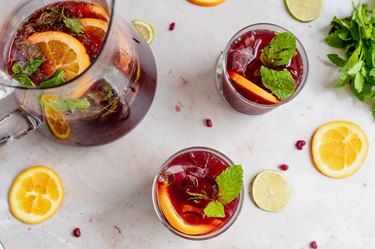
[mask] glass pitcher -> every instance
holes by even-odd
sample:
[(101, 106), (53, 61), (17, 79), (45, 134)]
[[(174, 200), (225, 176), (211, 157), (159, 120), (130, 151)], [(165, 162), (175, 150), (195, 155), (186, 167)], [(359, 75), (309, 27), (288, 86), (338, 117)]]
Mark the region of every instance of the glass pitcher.
[[(123, 136), (132, 130), (141, 121), (148, 111), (155, 95), (157, 78), (155, 61), (148, 45), (129, 25), (115, 14), (115, 0), (86, 0), (74, 1), (40, 0), (15, 0), (0, 3), (1, 10), (0, 21), (2, 34), (0, 48), (2, 59), (0, 63), (0, 113), (0, 145), (7, 144), (35, 130), (44, 136), (62, 144), (82, 146), (91, 146), (109, 143)], [(73, 5), (84, 19), (89, 12), (89, 17), (97, 18), (106, 24), (106, 31), (103, 35), (103, 43), (96, 57), (92, 59), (86, 69), (76, 77), (56, 85), (46, 84), (40, 87), (30, 86), (21, 80), (22, 84), (15, 80), (9, 75), (20, 71), (11, 63), (14, 56), (13, 51), (12, 41), (18, 38), (18, 29), (27, 22), (28, 18), (37, 10), (43, 11), (47, 5), (59, 3), (67, 9), (69, 4)], [(79, 9), (78, 3), (82, 4), (87, 9)], [(68, 72), (65, 67), (61, 72), (65, 70), (66, 76)], [(83, 59), (78, 53), (77, 58)], [(97, 30), (92, 34), (97, 34)]]

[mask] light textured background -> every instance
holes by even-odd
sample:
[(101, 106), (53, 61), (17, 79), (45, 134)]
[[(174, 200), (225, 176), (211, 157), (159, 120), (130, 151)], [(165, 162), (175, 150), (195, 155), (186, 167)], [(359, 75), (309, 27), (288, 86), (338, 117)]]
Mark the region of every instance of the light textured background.
[[(143, 18), (155, 27), (155, 39), (151, 46), (154, 53), (158, 69), (158, 88), (153, 106), (144, 121), (130, 134), (118, 141), (109, 145), (95, 148), (75, 148), (58, 145), (47, 140), (35, 133), (0, 150), (0, 239), (7, 249), (76, 248), (192, 248), (307, 249), (311, 240), (316, 240), (320, 248), (339, 249), (375, 249), (375, 175), (373, 146), (363, 168), (352, 177), (341, 180), (330, 179), (320, 174), (314, 167), (311, 161), (308, 146), (302, 151), (295, 150), (294, 144), (299, 139), (310, 140), (315, 129), (323, 123), (334, 120), (348, 120), (359, 124), (367, 133), (371, 144), (375, 136), (374, 121), (368, 106), (356, 100), (347, 88), (337, 90), (332, 87), (338, 77), (338, 69), (327, 62), (326, 54), (335, 51), (323, 42), (333, 16), (345, 17), (351, 13), (352, 5), (351, 0), (326, 0), (324, 10), (319, 19), (310, 23), (299, 23), (290, 17), (282, 0), (228, 0), (222, 5), (212, 8), (204, 8), (193, 5), (184, 0), (117, 0), (117, 14), (129, 20)], [(290, 170), (286, 172), (294, 187), (294, 198), (288, 209), (279, 213), (267, 213), (256, 208), (247, 194), (242, 211), (237, 221), (227, 232), (212, 240), (197, 242), (182, 239), (169, 232), (158, 220), (154, 212), (151, 199), (151, 185), (155, 174), (164, 160), (177, 150), (194, 145), (209, 146), (227, 154), (234, 162), (243, 164), (245, 171), (244, 179), (246, 194), (253, 177), (260, 171), (266, 169), (276, 169), (282, 163), (290, 164)], [(238, 113), (221, 100), (216, 90), (214, 81), (215, 64), (218, 56), (232, 35), (242, 27), (258, 22), (268, 22), (278, 24), (294, 32), (307, 49), (310, 65), (309, 76), (305, 87), (297, 98), (291, 102), (263, 116), (249, 116)], [(54, 217), (41, 225), (26, 225), (13, 218), (8, 209), (7, 194), (13, 180), (18, 173), (34, 164), (44, 164), (53, 167), (62, 177), (66, 195), (62, 207)], [(75, 226), (81, 227), (82, 237), (74, 238), (70, 233)], [(213, 120), (213, 128), (206, 128), (203, 121), (206, 117)], [(174, 31), (167, 30), (171, 22), (177, 23)], [(0, 1), (0, 10), (6, 5), (6, 1)], [(182, 108), (180, 112), (175, 111), (176, 104)]]

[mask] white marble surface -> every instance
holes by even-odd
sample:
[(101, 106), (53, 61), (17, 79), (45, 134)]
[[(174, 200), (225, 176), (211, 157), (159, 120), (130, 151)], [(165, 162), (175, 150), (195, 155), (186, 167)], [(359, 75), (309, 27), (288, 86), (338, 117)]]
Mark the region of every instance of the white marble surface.
[[(339, 249), (375, 249), (375, 156), (371, 141), (375, 137), (374, 120), (368, 106), (356, 100), (348, 89), (334, 89), (333, 84), (338, 78), (338, 70), (328, 63), (325, 55), (334, 51), (322, 42), (334, 15), (341, 17), (349, 15), (352, 9), (351, 0), (326, 0), (324, 10), (320, 18), (310, 23), (300, 23), (291, 18), (285, 8), (283, 0), (228, 0), (222, 5), (212, 8), (204, 8), (193, 5), (184, 0), (117, 0), (117, 13), (129, 20), (142, 19), (151, 23), (155, 29), (156, 36), (151, 46), (157, 62), (158, 72), (158, 88), (153, 106), (144, 121), (131, 133), (118, 141), (106, 146), (91, 148), (77, 148), (61, 146), (45, 139), (36, 133), (30, 135), (10, 145), (0, 149), (0, 240), (7, 249), (124, 248), (233, 248), (268, 249), (307, 249), (311, 240), (316, 240), (320, 248)], [(244, 179), (246, 195), (242, 211), (236, 223), (226, 232), (217, 238), (199, 242), (184, 240), (169, 232), (158, 220), (154, 212), (151, 199), (151, 184), (160, 164), (170, 155), (180, 149), (195, 145), (209, 146), (227, 154), (234, 162), (244, 165)], [(268, 22), (278, 24), (294, 32), (304, 45), (309, 56), (310, 66), (309, 76), (305, 87), (298, 97), (291, 102), (263, 116), (248, 116), (237, 112), (221, 100), (215, 88), (214, 75), (216, 59), (232, 35), (242, 27), (258, 22)], [(331, 120), (348, 120), (358, 124), (366, 131), (370, 141), (369, 155), (363, 168), (352, 177), (340, 180), (330, 179), (320, 174), (314, 167), (311, 161), (308, 146), (302, 151), (295, 150), (294, 144), (299, 139), (310, 141), (313, 132), (320, 125)], [(38, 164), (50, 165), (61, 175), (65, 190), (65, 200), (60, 210), (51, 219), (40, 225), (26, 225), (15, 219), (10, 213), (7, 199), (8, 191), (15, 176), (27, 167)], [(248, 196), (250, 180), (260, 171), (266, 169), (276, 169), (282, 163), (290, 164), (290, 170), (286, 172), (294, 187), (293, 201), (287, 210), (279, 213), (270, 213), (258, 210)], [(81, 227), (82, 235), (79, 239), (70, 235), (74, 227)], [(213, 128), (207, 128), (202, 121), (210, 117), (213, 122)], [(168, 31), (170, 22), (176, 22), (175, 31)], [(181, 106), (181, 112), (176, 112), (175, 105)], [(7, 3), (1, 0), (0, 8)]]

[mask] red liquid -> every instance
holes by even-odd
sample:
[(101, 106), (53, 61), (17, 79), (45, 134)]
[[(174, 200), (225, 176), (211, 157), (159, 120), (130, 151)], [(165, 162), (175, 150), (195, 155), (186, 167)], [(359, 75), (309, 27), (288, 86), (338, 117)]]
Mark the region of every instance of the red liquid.
[[(90, 107), (86, 110), (68, 110), (61, 113), (69, 125), (71, 131), (69, 137), (65, 139), (61, 139), (54, 135), (48, 124), (45, 121), (37, 131), (47, 137), (60, 143), (71, 145), (82, 145), (86, 146), (106, 144), (119, 138), (131, 131), (145, 116), (153, 100), (156, 89), (156, 67), (151, 50), (145, 41), (140, 37), (124, 23), (120, 22), (116, 30), (116, 36), (119, 48), (111, 48), (111, 62), (105, 62), (118, 70), (104, 79), (97, 79), (86, 92), (83, 92), (79, 99), (87, 99), (90, 103)], [(27, 61), (27, 55), (20, 45), (26, 39), (37, 32), (58, 31), (66, 33), (73, 36), (83, 44), (92, 63), (100, 51), (105, 35), (101, 29), (84, 29), (84, 35), (77, 35), (63, 25), (62, 20), (57, 20), (49, 24), (39, 24), (48, 9), (60, 11), (64, 10), (64, 15), (69, 18), (93, 18), (107, 21), (107, 14), (98, 14), (93, 4), (69, 1), (52, 4), (34, 12), (23, 24), (19, 29), (12, 42), (8, 60), (8, 70), (11, 75), (14, 62)], [(35, 90), (26, 91), (15, 91), (15, 95), (18, 102), (23, 104), (23, 107), (42, 119), (46, 121), (45, 112), (40, 104), (40, 97)], [(51, 74), (46, 61), (31, 77), (35, 85), (49, 78)], [(133, 48), (134, 54), (129, 55), (123, 46)], [(127, 44), (120, 43), (125, 40)], [(122, 82), (129, 82), (128, 85)]]
[[(158, 189), (167, 187), (167, 191), (169, 196), (170, 201), (178, 215), (185, 223), (192, 225), (210, 225), (215, 224), (214, 232), (219, 229), (227, 223), (232, 218), (239, 203), (239, 196), (224, 207), (225, 213), (225, 218), (209, 218), (204, 215), (204, 209), (210, 201), (217, 198), (218, 192), (218, 187), (215, 181), (216, 177), (229, 166), (228, 164), (218, 157), (208, 152), (202, 151), (195, 151), (193, 152), (187, 152), (176, 157), (169, 163), (161, 174), (157, 182)], [(190, 193), (201, 194), (209, 197), (206, 199), (194, 199)]]
[[(260, 74), (260, 68), (263, 64), (260, 59), (260, 56), (263, 50), (277, 34), (275, 32), (268, 30), (256, 30), (254, 31), (250, 31), (242, 35), (233, 41), (227, 54), (226, 64), (226, 68), (228, 71), (232, 71), (243, 76), (263, 89), (272, 94), (268, 89), (263, 86)], [(251, 114), (259, 114), (264, 112), (264, 110), (259, 110), (255, 107), (250, 107), (239, 100), (239, 96), (236, 96), (227, 84), (231, 84), (240, 95), (252, 102), (267, 105), (269, 103), (258, 97), (231, 80), (227, 83), (224, 77), (224, 82), (223, 89), (228, 101), (237, 109), (246, 113), (250, 109)], [(302, 58), (298, 50), (297, 50), (295, 55), (287, 65), (276, 68), (276, 70), (282, 70), (285, 68), (290, 72), (295, 82), (295, 88), (297, 89), (301, 83), (303, 75), (303, 63)]]
[[(25, 61), (25, 62), (29, 60), (33, 50), (37, 50), (38, 46), (30, 48), (30, 43), (27, 42), (28, 37), (36, 33), (51, 31), (60, 31), (68, 34), (79, 40), (85, 47), (91, 62), (95, 59), (102, 45), (106, 33), (98, 28), (84, 28), (83, 34), (78, 34), (74, 32), (65, 25), (62, 18), (59, 18), (57, 13), (63, 13), (68, 18), (74, 18), (78, 19), (87, 18), (92, 18), (107, 21), (105, 17), (93, 11), (96, 5), (80, 2), (67, 2), (62, 2), (49, 5), (33, 13), (18, 30), (16, 35), (13, 40), (8, 63), (9, 66), (8, 71), (13, 76), (12, 67), (15, 62)], [(51, 77), (55, 70), (50, 66), (48, 61), (46, 60), (39, 69), (33, 74), (30, 77), (34, 84), (37, 86), (43, 81)]]

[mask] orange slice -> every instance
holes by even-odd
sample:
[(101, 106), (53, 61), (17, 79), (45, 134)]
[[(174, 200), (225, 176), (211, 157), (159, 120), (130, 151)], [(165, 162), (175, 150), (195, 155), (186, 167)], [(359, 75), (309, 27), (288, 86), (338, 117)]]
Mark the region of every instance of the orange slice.
[(206, 234), (214, 230), (221, 222), (220, 220), (218, 224), (193, 225), (187, 224), (180, 218), (170, 202), (169, 195), (166, 187), (159, 187), (158, 192), (159, 205), (163, 214), (170, 225), (177, 230), (182, 233), (190, 235), (201, 235)]
[(188, 0), (190, 3), (201, 6), (208, 7), (215, 6), (220, 4), (224, 2), (226, 0)]
[(9, 193), (9, 198), (10, 210), (15, 217), (25, 223), (32, 224), (38, 224), (48, 219), (53, 215), (54, 215), (61, 205), (63, 200), (64, 194), (62, 183), (60, 178), (54, 170), (45, 166), (33, 166), (24, 171), (15, 178)]
[(228, 73), (230, 77), (233, 81), (253, 95), (257, 98), (268, 104), (274, 104), (278, 102), (280, 102), (280, 100), (278, 99), (273, 95), (269, 93), (260, 87), (250, 81), (244, 77), (234, 72), (230, 71), (228, 71)]
[(99, 5), (91, 4), (89, 8), (91, 12), (95, 13), (96, 14), (101, 16), (107, 21), (109, 20), (109, 16), (107, 12), (103, 7)]
[(81, 42), (72, 36), (62, 32), (56, 31), (49, 31), (45, 32), (35, 33), (27, 38), (28, 41), (38, 46), (41, 51), (48, 62), (54, 70), (61, 68), (66, 72), (65, 80), (69, 80), (74, 78), (80, 74), (89, 67), (90, 63), (90, 58), (87, 53), (85, 48)]
[(57, 96), (48, 96), (46, 95), (41, 97), (41, 101), (43, 106), (45, 117), (48, 125), (53, 135), (57, 138), (61, 140), (65, 140), (69, 138), (71, 133), (70, 125), (63, 115), (53, 107), (52, 103), (57, 100)]
[(84, 18), (80, 19), (80, 20), (86, 32), (86, 29), (93, 29), (92, 32), (101, 32), (98, 35), (102, 36), (104, 39), (106, 32), (107, 34), (108, 26), (108, 22), (99, 19), (91, 18)]
[(357, 125), (353, 123), (345, 121), (333, 121), (325, 124), (319, 127), (314, 134), (312, 141), (312, 156), (315, 165), (320, 172), (327, 176), (335, 178), (344, 178), (352, 175), (360, 169), (364, 162), (367, 156), (369, 146), (367, 137), (364, 131)]

